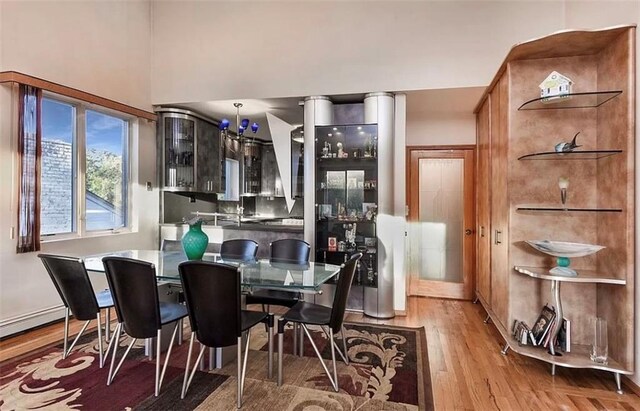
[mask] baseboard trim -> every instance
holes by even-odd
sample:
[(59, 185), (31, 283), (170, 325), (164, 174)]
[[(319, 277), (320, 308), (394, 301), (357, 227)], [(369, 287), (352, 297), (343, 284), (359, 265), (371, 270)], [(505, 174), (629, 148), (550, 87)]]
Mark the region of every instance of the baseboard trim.
[(623, 385), (625, 386), (634, 393), (639, 396), (640, 396), (640, 386), (639, 386), (628, 376), (623, 374), (622, 379)]
[(3, 339), (10, 336), (47, 323), (58, 320), (64, 316), (64, 307), (62, 304), (35, 311), (25, 314), (13, 317), (0, 321), (0, 338)]
[(406, 317), (407, 315), (407, 311), (405, 310), (394, 310), (396, 316), (401, 316)]

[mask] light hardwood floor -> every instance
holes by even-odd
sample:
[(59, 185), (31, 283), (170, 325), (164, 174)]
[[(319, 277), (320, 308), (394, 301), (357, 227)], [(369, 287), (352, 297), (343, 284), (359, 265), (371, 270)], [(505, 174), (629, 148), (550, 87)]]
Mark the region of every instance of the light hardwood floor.
[[(412, 297), (408, 299), (407, 315), (385, 321), (368, 318), (360, 314), (348, 313), (347, 321), (395, 325), (413, 327), (425, 327), (428, 345), (428, 350), (435, 405), (437, 410), (549, 410), (640, 410), (640, 398), (627, 387), (623, 387), (625, 393), (621, 395), (616, 394), (613, 376), (609, 373), (590, 370), (574, 370), (559, 368), (555, 377), (551, 377), (549, 364), (520, 356), (510, 351), (505, 357), (499, 353), (503, 342), (493, 325), (483, 323), (485, 313), (481, 306), (464, 301)], [(0, 362), (18, 356), (29, 351), (62, 340), (62, 324), (58, 323), (0, 342)], [(78, 330), (80, 324), (73, 321), (74, 332)]]

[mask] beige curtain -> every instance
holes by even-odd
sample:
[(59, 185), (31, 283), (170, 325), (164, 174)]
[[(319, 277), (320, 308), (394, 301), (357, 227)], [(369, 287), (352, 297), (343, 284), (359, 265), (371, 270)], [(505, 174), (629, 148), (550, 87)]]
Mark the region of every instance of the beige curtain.
[(18, 132), (19, 176), (18, 219), (18, 234), (17, 253), (40, 251), (40, 191), (41, 145), (41, 109), (42, 91), (37, 88), (21, 84), (19, 90), (19, 128)]

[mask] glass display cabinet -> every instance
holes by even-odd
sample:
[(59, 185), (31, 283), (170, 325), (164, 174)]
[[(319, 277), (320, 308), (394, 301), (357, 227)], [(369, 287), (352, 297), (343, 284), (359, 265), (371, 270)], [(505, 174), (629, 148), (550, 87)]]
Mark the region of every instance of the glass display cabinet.
[(377, 254), (378, 250), (376, 225), (378, 201), (377, 184), (378, 176), (377, 141), (377, 125), (363, 125), (331, 126), (317, 126), (315, 131), (316, 139), (316, 234), (315, 242), (316, 261), (337, 264), (345, 263), (354, 253), (361, 252), (363, 257), (357, 267), (352, 286), (349, 308), (357, 308), (362, 302), (362, 287), (377, 287)]
[(158, 144), (158, 166), (159, 186), (165, 191), (215, 193), (221, 192), (221, 181), (225, 157), (218, 127), (211, 121), (191, 111), (174, 108), (162, 108), (157, 110), (158, 116), (157, 132)]
[(165, 167), (164, 180), (165, 186), (188, 189), (195, 189), (195, 120), (176, 116), (165, 116), (163, 125), (164, 129), (164, 145)]

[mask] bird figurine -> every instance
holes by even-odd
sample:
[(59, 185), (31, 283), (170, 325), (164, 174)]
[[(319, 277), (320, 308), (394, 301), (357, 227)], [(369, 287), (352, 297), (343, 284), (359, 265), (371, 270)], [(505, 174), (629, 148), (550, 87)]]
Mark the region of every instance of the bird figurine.
[(555, 145), (555, 151), (558, 152), (570, 152), (577, 148), (582, 146), (576, 144), (577, 136), (581, 133), (579, 132), (575, 134), (575, 135), (570, 143), (565, 142), (559, 143)]

